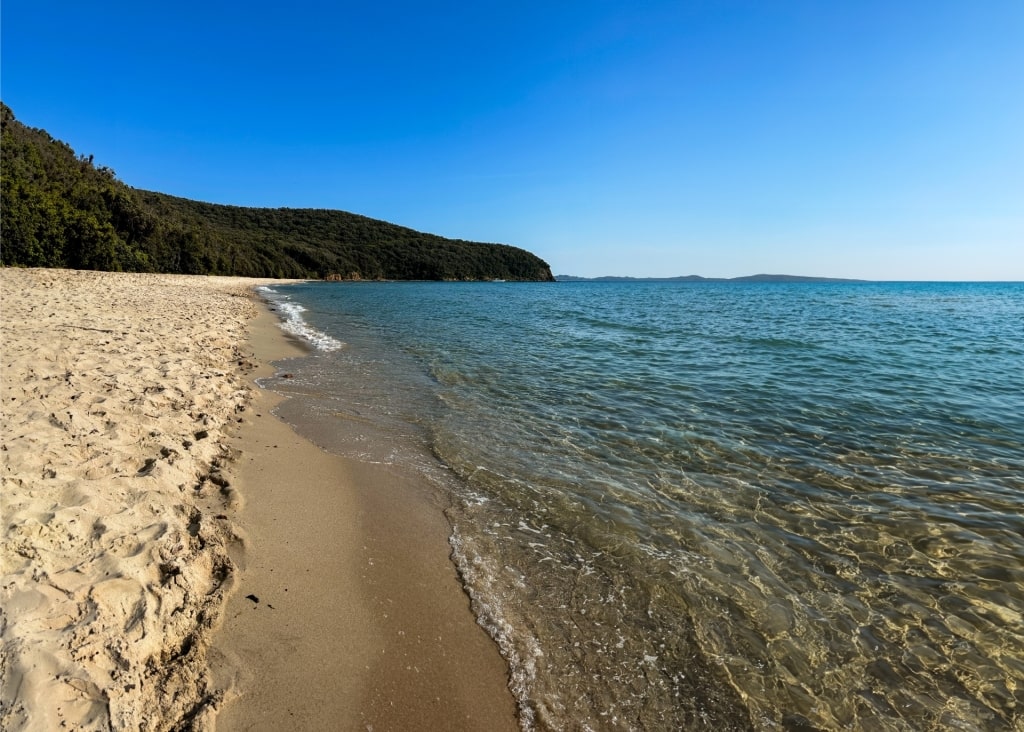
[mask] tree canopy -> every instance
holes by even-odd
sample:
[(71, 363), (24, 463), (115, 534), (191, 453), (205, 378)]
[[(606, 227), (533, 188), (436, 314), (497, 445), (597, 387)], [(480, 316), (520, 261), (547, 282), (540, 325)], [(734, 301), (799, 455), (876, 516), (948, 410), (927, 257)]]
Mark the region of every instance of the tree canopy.
[(94, 164), (92, 156), (78, 156), (70, 146), (16, 120), (10, 108), (1, 102), (2, 132), (0, 171), (2, 238), (0, 265), (289, 278), (467, 280), (554, 280), (547, 264), (530, 252), (513, 246), (449, 239), (347, 212), (321, 209), (253, 208), (204, 203), (133, 188), (118, 180), (111, 169)]

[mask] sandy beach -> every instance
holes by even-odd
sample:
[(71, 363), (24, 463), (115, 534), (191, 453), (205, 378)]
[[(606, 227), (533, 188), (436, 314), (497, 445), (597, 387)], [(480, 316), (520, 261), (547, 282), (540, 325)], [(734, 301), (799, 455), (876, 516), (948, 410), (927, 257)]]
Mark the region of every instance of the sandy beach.
[(503, 659), (475, 622), (447, 555), (447, 526), (432, 497), (405, 486), (406, 475), (333, 457), (301, 438), (270, 413), (280, 396), (254, 387), (252, 378), (276, 373), (266, 361), (300, 355), (251, 293), (258, 281), (230, 278), (4, 269), (0, 271), (0, 394), (2, 429), (0, 592), (2, 647), (0, 728), (13, 730), (76, 729), (515, 729), (516, 722)]

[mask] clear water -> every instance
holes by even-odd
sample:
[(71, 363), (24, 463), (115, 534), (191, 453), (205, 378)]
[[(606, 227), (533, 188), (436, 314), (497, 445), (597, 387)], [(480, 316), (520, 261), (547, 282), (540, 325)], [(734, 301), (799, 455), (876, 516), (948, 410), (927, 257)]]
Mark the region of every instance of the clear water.
[(313, 430), (330, 448), (360, 459), (401, 463), (426, 474), (449, 501), (454, 555), (477, 614), (509, 663), (523, 726), (528, 729), (1024, 729), (1024, 284), (313, 283), (275, 289), (268, 297), (302, 306), (308, 327), (345, 345), (291, 364), (284, 418)]

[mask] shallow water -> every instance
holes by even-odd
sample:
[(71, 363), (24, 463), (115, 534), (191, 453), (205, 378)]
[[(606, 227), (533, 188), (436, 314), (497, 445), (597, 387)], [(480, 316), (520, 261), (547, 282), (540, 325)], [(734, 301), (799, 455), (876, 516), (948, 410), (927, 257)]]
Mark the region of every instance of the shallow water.
[(365, 460), (404, 463), (429, 475), (449, 503), (455, 556), (478, 616), (508, 660), (524, 726), (557, 729), (1023, 729), (1024, 719), (1024, 284), (314, 283), (270, 291), (323, 345), (344, 344), (294, 364), (283, 417), (313, 430), (329, 448)]

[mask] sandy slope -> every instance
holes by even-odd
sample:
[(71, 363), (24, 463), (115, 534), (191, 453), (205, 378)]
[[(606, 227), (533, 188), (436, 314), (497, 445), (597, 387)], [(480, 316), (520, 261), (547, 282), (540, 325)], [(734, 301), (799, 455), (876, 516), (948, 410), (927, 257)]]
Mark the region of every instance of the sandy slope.
[(225, 437), (240, 420), (252, 393), (241, 376), (251, 365), (242, 348), (247, 323), (255, 311), (249, 290), (257, 281), (244, 279), (40, 270), (0, 269), (0, 631), (0, 705), (0, 729), (157, 729), (204, 724), (219, 700), (207, 672), (206, 649), (234, 572), (227, 550), (234, 537), (224, 512), (232, 500)]

